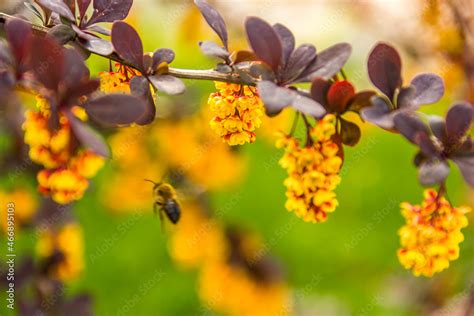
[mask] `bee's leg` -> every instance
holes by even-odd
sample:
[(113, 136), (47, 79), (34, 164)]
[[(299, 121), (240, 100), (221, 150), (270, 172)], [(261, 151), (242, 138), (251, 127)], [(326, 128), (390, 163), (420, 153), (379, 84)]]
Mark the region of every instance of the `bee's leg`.
[(157, 213), (159, 213), (161, 229), (162, 233), (164, 230), (164, 218), (163, 214), (162, 205), (159, 203), (155, 203), (153, 209), (155, 215), (157, 215)]

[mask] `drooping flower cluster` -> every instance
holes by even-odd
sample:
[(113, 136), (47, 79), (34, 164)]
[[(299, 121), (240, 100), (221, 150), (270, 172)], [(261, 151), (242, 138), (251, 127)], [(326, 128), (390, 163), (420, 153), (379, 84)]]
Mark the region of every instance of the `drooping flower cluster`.
[(260, 127), (264, 113), (263, 103), (259, 97), (255, 88), (249, 86), (245, 86), (220, 82), (216, 82), (215, 87), (220, 91), (210, 94), (208, 101), (211, 112), (214, 116), (210, 122), (211, 129), (218, 135), (222, 137), (223, 141), (232, 146), (237, 145), (241, 145), (254, 142), (256, 138), (255, 130)]
[(84, 257), (83, 259), (84, 250), (82, 230), (78, 224), (74, 223), (68, 223), (62, 227), (57, 231), (50, 229), (41, 232), (39, 239), (36, 246), (36, 250), (39, 257), (43, 259), (46, 265), (47, 272), (51, 277), (65, 282), (73, 280), (78, 277), (84, 268)]
[[(23, 124), (24, 136), (25, 143), (29, 146), (29, 155), (32, 161), (41, 165), (45, 168), (37, 174), (39, 186), (39, 191), (47, 196), (51, 196), (56, 203), (65, 204), (81, 198), (88, 186), (88, 179), (92, 178), (105, 163), (104, 158), (89, 150), (78, 149), (72, 136), (72, 132), (69, 120), (63, 115), (59, 113), (59, 128), (53, 132), (48, 126), (48, 122), (50, 114), (49, 107), (46, 101), (38, 97), (37, 110), (30, 110), (25, 113), (26, 118)], [(73, 111), (79, 117), (83, 116), (77, 111)]]
[(398, 251), (398, 257), (402, 265), (407, 269), (411, 269), (416, 277), (421, 275), (429, 277), (449, 267), (450, 261), (456, 260), (459, 256), (459, 245), (464, 239), (461, 229), (467, 226), (468, 222), (467, 217), (464, 215), (471, 210), (467, 207), (453, 207), (443, 196), (439, 196), (435, 190), (431, 189), (427, 189), (424, 193), (424, 199), (421, 205), (412, 205), (406, 202), (401, 204), (402, 214), (406, 220), (406, 224), (399, 231), (401, 247)]
[(130, 80), (139, 73), (137, 71), (129, 67), (117, 63), (116, 66), (119, 70), (116, 72), (112, 71), (99, 73), (100, 83), (100, 90), (105, 93), (117, 93), (130, 94)]
[(284, 155), (280, 161), (280, 165), (288, 172), (288, 178), (283, 182), (287, 189), (286, 193), (287, 201), (285, 205), (288, 211), (294, 211), (298, 217), (302, 218), (308, 222), (324, 222), (327, 218), (327, 214), (333, 212), (338, 204), (334, 190), (341, 181), (339, 174), (343, 160), (338, 155), (340, 149), (338, 145), (331, 139), (336, 131), (336, 119), (334, 115), (326, 115), (311, 129), (308, 136), (310, 138), (306, 146), (301, 147), (299, 141), (293, 137), (288, 135), (283, 135), (277, 142), (277, 147), (285, 149)]

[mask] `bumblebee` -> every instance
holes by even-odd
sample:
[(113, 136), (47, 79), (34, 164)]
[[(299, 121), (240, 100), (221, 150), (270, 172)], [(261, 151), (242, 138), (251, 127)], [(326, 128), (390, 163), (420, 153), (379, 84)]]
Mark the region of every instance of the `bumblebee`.
[(175, 224), (179, 221), (181, 213), (181, 209), (179, 204), (177, 200), (177, 196), (176, 191), (173, 186), (167, 183), (162, 182), (156, 183), (150, 180), (145, 180), (154, 183), (153, 192), (155, 199), (153, 209), (155, 214), (159, 213), (160, 218), (163, 224), (163, 212), (171, 222)]

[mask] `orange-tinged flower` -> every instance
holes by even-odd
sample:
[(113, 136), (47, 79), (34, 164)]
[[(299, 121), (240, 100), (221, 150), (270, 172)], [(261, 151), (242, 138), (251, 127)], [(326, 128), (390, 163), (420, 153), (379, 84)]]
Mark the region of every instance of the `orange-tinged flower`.
[(259, 97), (255, 88), (220, 82), (214, 84), (219, 91), (210, 95), (208, 102), (211, 112), (214, 116), (210, 122), (211, 129), (227, 143), (232, 146), (235, 145), (241, 145), (254, 142), (256, 137), (255, 130), (260, 127), (264, 113), (263, 104)]
[(51, 196), (56, 203), (65, 204), (81, 199), (88, 186), (88, 180), (76, 172), (69, 169), (56, 169), (54, 170), (42, 170), (38, 173), (37, 178), (39, 185), (39, 190), (42, 194)]
[(117, 93), (130, 94), (130, 84), (128, 79), (125, 74), (118, 72), (99, 72), (100, 84), (100, 90), (105, 93)]
[(406, 220), (406, 224), (399, 231), (401, 246), (398, 252), (398, 257), (402, 265), (407, 269), (411, 269), (415, 276), (423, 275), (429, 277), (449, 267), (450, 261), (456, 260), (459, 255), (459, 245), (464, 239), (461, 229), (467, 226), (468, 222), (465, 214), (471, 210), (467, 207), (452, 207), (450, 203), (442, 196), (438, 196), (437, 192), (431, 188), (424, 191), (424, 199), (421, 205), (412, 205), (406, 202), (401, 204), (402, 214)]
[(52, 277), (65, 282), (76, 279), (84, 269), (84, 259), (83, 257), (84, 251), (82, 229), (78, 224), (73, 223), (69, 223), (56, 231), (50, 230), (42, 231), (36, 246), (36, 251), (39, 257), (45, 260), (48, 262), (47, 271), (51, 277)]
[(6, 191), (0, 190), (0, 203), (4, 206), (0, 210), (0, 215), (2, 219), (0, 228), (5, 232), (7, 232), (7, 207), (8, 203), (14, 203), (14, 215), (14, 225), (15, 229), (17, 229), (24, 225), (29, 224), (35, 214), (37, 210), (37, 201), (32, 193), (27, 189), (22, 187), (18, 187), (10, 191)]
[(288, 178), (283, 182), (287, 189), (286, 195), (287, 199), (285, 206), (288, 211), (294, 211), (297, 216), (302, 218), (306, 221), (313, 222), (324, 222), (327, 218), (327, 214), (333, 212), (339, 204), (333, 191), (341, 181), (339, 174), (342, 163), (342, 159), (338, 155), (340, 149), (338, 145), (331, 140), (336, 131), (336, 120), (334, 115), (327, 115), (310, 130), (311, 140), (306, 147), (301, 147), (299, 141), (291, 136), (283, 135), (278, 139), (276, 144), (278, 148), (282, 148), (286, 151), (280, 161), (280, 165), (288, 172)]

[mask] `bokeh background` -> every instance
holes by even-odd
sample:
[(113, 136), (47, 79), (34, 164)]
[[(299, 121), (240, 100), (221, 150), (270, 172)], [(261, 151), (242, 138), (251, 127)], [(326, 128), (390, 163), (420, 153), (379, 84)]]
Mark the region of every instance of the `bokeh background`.
[[(293, 114), (284, 112), (279, 118), (265, 120), (254, 144), (229, 149), (209, 132), (207, 98), (214, 89), (213, 83), (187, 80), (188, 93), (178, 97), (158, 96), (158, 119), (152, 127), (132, 128), (108, 134), (114, 157), (94, 180), (85, 197), (73, 205), (73, 213), (83, 230), (85, 267), (81, 276), (67, 286), (66, 295), (85, 292), (91, 294), (95, 315), (199, 315), (216, 313), (201, 301), (200, 269), (186, 267), (173, 242), (178, 228), (167, 225), (162, 232), (159, 219), (153, 214), (151, 185), (142, 179), (159, 180), (170, 167), (193, 184), (192, 189), (205, 191), (206, 206), (221, 225), (240, 227), (259, 240), (259, 247), (276, 259), (284, 272), (282, 276), (296, 315), (422, 315), (455, 315), (456, 310), (470, 298), (469, 286), (474, 278), (474, 225), (464, 229), (465, 240), (461, 245), (461, 256), (449, 269), (431, 278), (415, 277), (399, 264), (396, 254), (399, 243), (397, 231), (404, 223), (398, 205), (404, 201), (419, 203), (424, 189), (417, 182), (416, 170), (411, 161), (417, 149), (400, 137), (359, 121), (363, 134), (360, 145), (346, 150), (346, 159), (341, 173), (342, 182), (337, 191), (340, 206), (323, 225), (306, 223), (284, 209), (284, 171), (277, 165), (282, 152), (275, 148), (273, 133), (279, 129), (288, 131)], [(469, 89), (463, 62), (464, 44), (460, 31), (446, 4), (435, 5), (438, 1), (330, 1), (278, 0), (246, 1), (211, 1), (225, 18), (229, 28), (231, 48), (246, 48), (243, 25), (246, 15), (259, 16), (272, 23), (282, 22), (295, 33), (298, 43), (314, 43), (319, 51), (337, 42), (345, 41), (353, 44), (353, 54), (345, 71), (359, 90), (370, 87), (366, 71), (366, 57), (376, 41), (388, 41), (399, 49), (403, 58), (403, 74), (407, 81), (418, 72), (435, 72), (445, 77), (448, 93), (439, 103), (424, 109), (427, 113), (443, 114), (453, 101), (469, 97)], [(160, 47), (173, 48), (177, 54), (173, 67), (211, 69), (215, 62), (200, 54), (197, 42), (215, 37), (190, 1), (166, 1), (136, 0), (127, 21), (140, 31), (147, 51)], [(0, 186), (4, 192), (20, 187), (28, 192), (19, 199), (39, 204), (35, 181), (27, 167), (1, 175)], [(448, 183), (448, 195), (454, 205), (474, 205), (474, 192), (463, 183), (457, 168), (453, 168)], [(17, 254), (34, 253), (36, 238), (35, 231), (26, 228), (17, 233)], [(0, 156), (7, 156), (13, 141), (8, 130), (0, 128)], [(108, 62), (93, 56), (88, 62), (94, 75), (109, 68)], [(207, 252), (212, 245), (199, 239), (192, 248), (184, 251)], [(19, 9), (15, 1), (1, 1), (0, 6), (9, 13)], [(183, 192), (183, 220), (188, 209), (196, 208), (197, 202), (188, 200)], [(201, 235), (197, 228), (189, 224), (181, 235)], [(0, 237), (3, 252), (5, 241)]]

